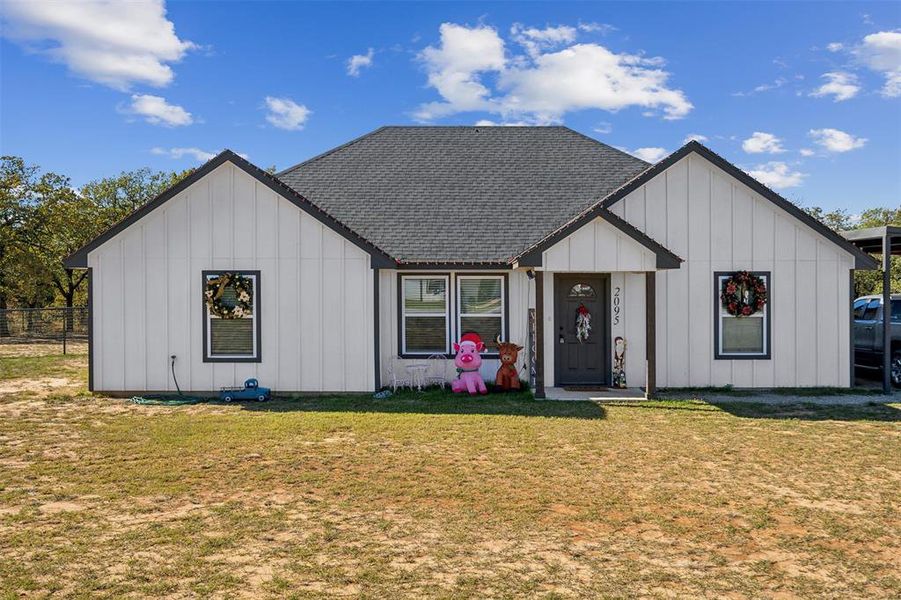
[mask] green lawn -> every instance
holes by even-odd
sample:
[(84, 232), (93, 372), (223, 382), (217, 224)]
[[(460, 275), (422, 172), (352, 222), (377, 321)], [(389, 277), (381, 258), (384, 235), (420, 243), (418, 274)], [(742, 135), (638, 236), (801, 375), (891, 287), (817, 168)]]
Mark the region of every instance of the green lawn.
[[(827, 407), (736, 404), (714, 406), (696, 401), (634, 402), (610, 404), (537, 402), (524, 395), (468, 399), (441, 393), (407, 393), (389, 400), (327, 397), (242, 405), (138, 406), (119, 400), (83, 396), (80, 375), (67, 387), (28, 389), (28, 359), (0, 371), (0, 383), (17, 391), (0, 395), (0, 594), (7, 596), (184, 596), (543, 597), (547, 598), (665, 596), (892, 598), (901, 597), (901, 405)], [(34, 360), (35, 379), (62, 377), (69, 359)]]

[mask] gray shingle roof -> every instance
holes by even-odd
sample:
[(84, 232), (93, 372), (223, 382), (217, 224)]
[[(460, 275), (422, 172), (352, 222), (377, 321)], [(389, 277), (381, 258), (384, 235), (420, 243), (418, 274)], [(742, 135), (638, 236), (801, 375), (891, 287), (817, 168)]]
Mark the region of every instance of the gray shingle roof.
[(645, 162), (565, 127), (497, 127), (415, 126), (382, 128), (278, 174), (279, 179), (333, 217), (401, 262), (502, 262), (521, 253), (650, 166)]

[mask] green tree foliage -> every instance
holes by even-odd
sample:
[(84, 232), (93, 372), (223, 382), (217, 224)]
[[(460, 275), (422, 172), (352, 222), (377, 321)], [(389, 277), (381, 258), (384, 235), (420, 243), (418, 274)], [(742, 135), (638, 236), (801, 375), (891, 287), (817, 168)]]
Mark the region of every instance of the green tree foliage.
[[(42, 174), (37, 166), (27, 164), (19, 157), (8, 156), (0, 158), (0, 306), (41, 307), (56, 303), (71, 306), (84, 302), (86, 271), (65, 269), (62, 260), (121, 219), (188, 175), (191, 171), (176, 173), (154, 172), (146, 168), (90, 182), (78, 191), (72, 188), (69, 178), (48, 172)], [(5, 323), (0, 322), (0, 335), (6, 334)]]
[[(808, 213), (837, 231), (845, 231), (878, 227), (889, 225), (901, 226), (901, 208), (890, 208), (878, 207), (865, 210), (856, 218), (844, 210), (840, 209), (828, 212), (818, 207), (805, 208)], [(868, 271), (856, 270), (855, 275), (855, 296), (859, 296), (882, 293), (882, 270)], [(894, 255), (891, 259), (891, 287), (892, 293), (901, 293), (901, 257)], [(873, 255), (882, 265), (882, 255)]]

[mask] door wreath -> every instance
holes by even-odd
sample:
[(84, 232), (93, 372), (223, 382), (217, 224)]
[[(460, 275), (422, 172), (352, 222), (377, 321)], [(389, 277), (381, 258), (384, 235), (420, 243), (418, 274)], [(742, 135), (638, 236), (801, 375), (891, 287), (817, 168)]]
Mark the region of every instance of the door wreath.
[[(211, 314), (223, 319), (238, 319), (252, 314), (252, 280), (237, 273), (224, 273), (220, 276), (206, 280), (204, 295), (207, 308)], [(231, 285), (235, 290), (235, 302), (233, 306), (225, 303), (222, 298), (225, 291)]]
[(752, 274), (747, 271), (740, 271), (735, 273), (723, 282), (720, 296), (723, 308), (732, 316), (740, 317), (753, 315), (764, 308), (768, 299), (766, 283), (763, 278)]
[(590, 326), (591, 315), (587, 308), (584, 304), (580, 304), (577, 310), (576, 325), (576, 337), (580, 344), (587, 341), (590, 335), (591, 325)]

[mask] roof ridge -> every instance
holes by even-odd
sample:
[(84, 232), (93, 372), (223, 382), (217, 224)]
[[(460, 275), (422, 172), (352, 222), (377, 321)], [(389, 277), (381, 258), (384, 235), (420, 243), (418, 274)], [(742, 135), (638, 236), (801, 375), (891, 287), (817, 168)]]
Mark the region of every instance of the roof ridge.
[(649, 167), (653, 165), (621, 149), (591, 137), (586, 134), (565, 125), (561, 125), (561, 127), (587, 140), (616, 152), (622, 155), (639, 162), (648, 165)]
[(280, 171), (275, 174), (276, 177), (298, 168), (309, 163), (322, 159), (340, 150), (342, 150), (364, 139), (374, 135), (390, 127), (391, 126), (381, 126), (373, 130), (365, 133), (342, 144), (298, 163)]

